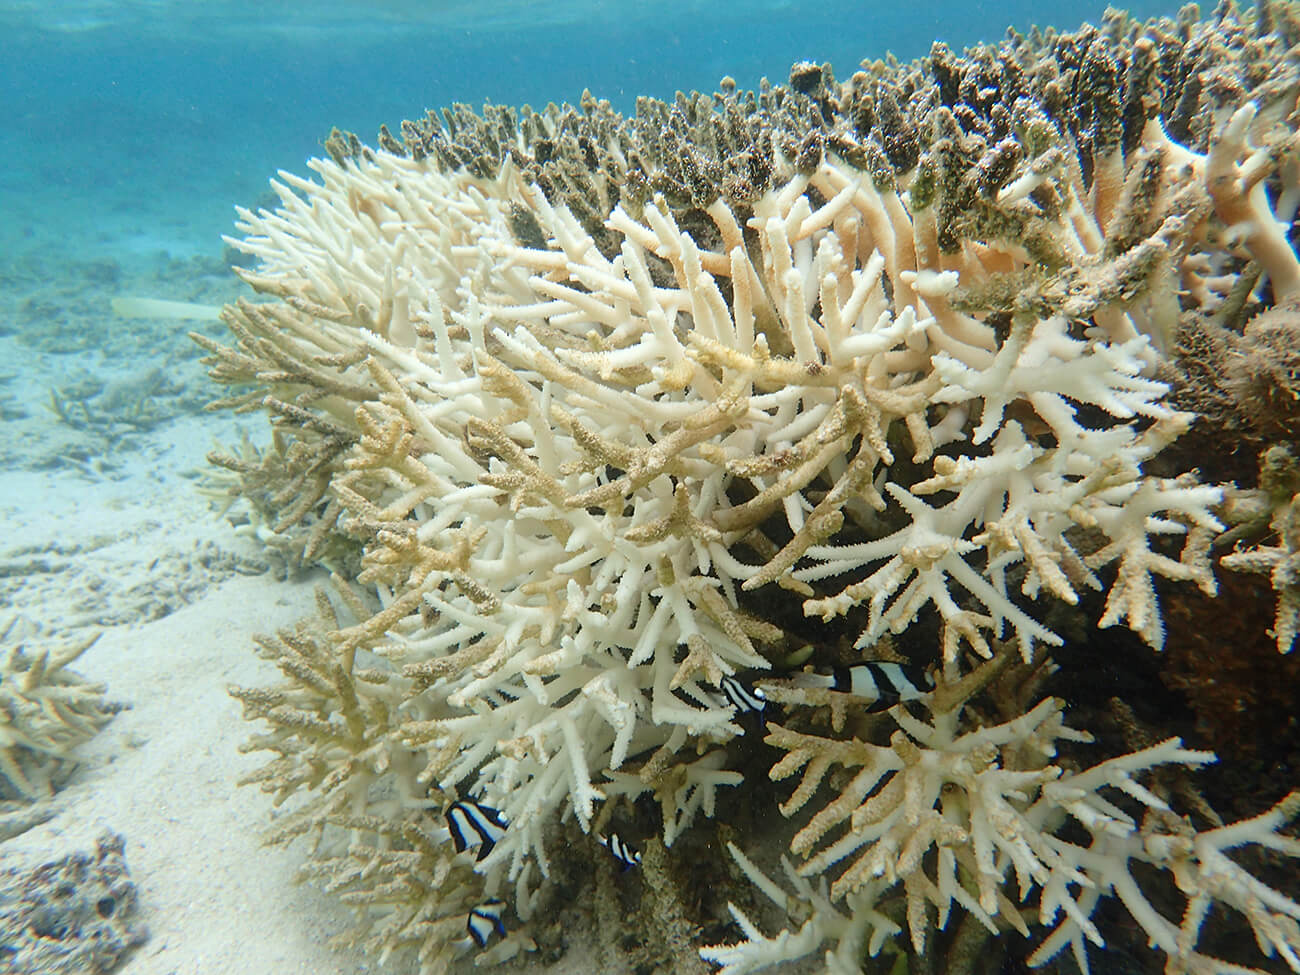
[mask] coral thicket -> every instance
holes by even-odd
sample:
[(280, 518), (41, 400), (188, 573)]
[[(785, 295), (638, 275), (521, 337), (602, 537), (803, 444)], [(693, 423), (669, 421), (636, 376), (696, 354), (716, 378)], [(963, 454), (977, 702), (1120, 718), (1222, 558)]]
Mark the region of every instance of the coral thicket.
[[(839, 83), (828, 65), (796, 64), (787, 85), (640, 100), (629, 118), (585, 93), (577, 107), (453, 109), (380, 133), (377, 148), (335, 131), (308, 179), (281, 172), (275, 210), (241, 211), (239, 248), (257, 263), (238, 272), (263, 298), (225, 308), (233, 346), (201, 338), (227, 407), (268, 413), (272, 444), (220, 460), (270, 542), (334, 573), (312, 619), (260, 642), (285, 675), (279, 687), (236, 690), (272, 758), (252, 779), (290, 808), (275, 837), (312, 839), (306, 872), (359, 909), (354, 940), (384, 956), (409, 948), (427, 973), (447, 968), (476, 905), (504, 900), (507, 930), (479, 962), (535, 947), (562, 822), (575, 821), (595, 859), (612, 822), (650, 823), (667, 849), (691, 831), (718, 829), (719, 809), (735, 791), (791, 817), (790, 895), (734, 843), (738, 866), (789, 918), (773, 938), (735, 908), (743, 939), (700, 952), (731, 975), (818, 953), (838, 973), (887, 948), (967, 971), (989, 940), (1011, 929), (1037, 938), (1029, 964), (1108, 942), (1099, 904), (1123, 909), (1173, 972), (1228, 971), (1201, 946), (1209, 914), (1251, 930), (1260, 950), (1300, 971), (1300, 905), (1228, 854), (1245, 846), (1294, 857), (1298, 792), (1226, 826), (1156, 784), (1215, 759), (1171, 736), (1101, 755), (1047, 682), (1108, 627), (1127, 627), (1151, 655), (1169, 647), (1164, 606), (1190, 588), (1216, 593), (1215, 567), (1267, 574), (1276, 597), (1275, 649), (1288, 652), (1295, 633), (1295, 502), (1273, 481), (1214, 483), (1179, 441), (1204, 413), (1264, 449), (1293, 434), (1289, 339), (1300, 276), (1293, 231), (1300, 181), (1292, 6), (1138, 23), (1118, 13), (1071, 34), (1037, 31), (957, 55), (940, 44), (914, 64), (874, 63)], [(862, 700), (793, 671), (901, 659), (935, 683), (918, 701)], [(444, 813), (458, 799), (498, 810), (507, 829), (489, 852), (456, 852)], [(735, 704), (735, 686), (764, 692), (766, 730)], [(1213, 356), (1249, 345), (1256, 360), (1220, 371)], [(802, 781), (783, 802), (770, 785), (799, 771)], [(768, 778), (751, 771), (763, 748), (776, 757)]]

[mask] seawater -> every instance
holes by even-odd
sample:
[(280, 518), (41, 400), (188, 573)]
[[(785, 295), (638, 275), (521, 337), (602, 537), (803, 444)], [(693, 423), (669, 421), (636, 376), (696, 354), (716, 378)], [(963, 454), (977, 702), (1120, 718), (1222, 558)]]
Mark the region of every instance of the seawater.
[[(277, 168), (300, 170), (334, 125), (372, 140), (380, 123), (395, 124), (453, 102), (531, 104), (577, 100), (584, 88), (629, 113), (638, 94), (670, 99), (677, 90), (713, 91), (723, 75), (751, 88), (763, 77), (783, 83), (794, 60), (832, 61), (838, 77), (847, 78), (864, 58), (923, 56), (936, 38), (956, 49), (1037, 23), (1072, 29), (1085, 19), (1098, 22), (1105, 3), (981, 2), (874, 2), (781, 0), (741, 3), (694, 0), (648, 3), (601, 0), (478, 2), (193, 2), (153, 0), (0, 3), (0, 186), (0, 253), (9, 258), (53, 239), (66, 250), (107, 255), (157, 242), (175, 252), (220, 253), (219, 234), (230, 231), (233, 203), (253, 203)], [(1130, 8), (1136, 16), (1176, 13), (1177, 4), (1145, 1)]]

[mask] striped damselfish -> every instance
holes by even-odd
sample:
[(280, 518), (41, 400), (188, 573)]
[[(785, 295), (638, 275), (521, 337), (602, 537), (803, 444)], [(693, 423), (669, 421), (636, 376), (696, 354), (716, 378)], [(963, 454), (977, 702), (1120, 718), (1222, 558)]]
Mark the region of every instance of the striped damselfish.
[(447, 809), (446, 816), (448, 828), (458, 853), (478, 845), (480, 849), (476, 859), (480, 862), (489, 854), (499, 839), (503, 836), (508, 825), (507, 821), (498, 810), (473, 800), (460, 800), (452, 803)]
[(642, 858), (640, 851), (629, 845), (616, 833), (611, 833), (608, 838), (597, 836), (597, 840), (601, 845), (606, 847), (609, 851), (620, 864), (623, 871), (627, 870), (641, 862)]
[(898, 703), (923, 700), (934, 687), (932, 676), (922, 667), (890, 661), (870, 661), (847, 667), (836, 667), (828, 672), (799, 674), (793, 677), (791, 684), (796, 687), (829, 689), (859, 697), (871, 702), (865, 710), (878, 713)]
[(755, 713), (762, 717), (767, 704), (766, 696), (761, 689), (728, 675), (721, 678), (719, 686), (728, 702), (737, 713)]
[(480, 949), (486, 946), (494, 933), (504, 937), (506, 932), (502, 917), (505, 907), (504, 902), (498, 899), (492, 899), (471, 910), (467, 919), (467, 933)]

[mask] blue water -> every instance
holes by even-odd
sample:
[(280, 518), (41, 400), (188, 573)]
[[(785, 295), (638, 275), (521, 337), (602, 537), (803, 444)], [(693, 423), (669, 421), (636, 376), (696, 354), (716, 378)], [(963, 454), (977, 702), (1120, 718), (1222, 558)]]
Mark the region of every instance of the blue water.
[[(54, 247), (105, 254), (159, 236), (172, 253), (220, 251), (219, 235), (230, 229), (233, 203), (255, 201), (277, 168), (301, 169), (333, 125), (373, 138), (377, 128), (449, 103), (576, 101), (584, 87), (629, 112), (638, 93), (670, 98), (677, 89), (713, 90), (725, 74), (747, 88), (765, 76), (781, 82), (796, 59), (828, 60), (847, 78), (863, 58), (921, 56), (936, 37), (956, 48), (1037, 22), (1069, 29), (1102, 15), (1102, 3), (872, 3), (771, 0), (745, 4), (676, 0), (672, 2), (400, 2), (81, 2), (0, 3), (0, 188), (0, 253)], [(1175, 6), (1146, 2), (1133, 9), (1142, 16), (1173, 12)]]

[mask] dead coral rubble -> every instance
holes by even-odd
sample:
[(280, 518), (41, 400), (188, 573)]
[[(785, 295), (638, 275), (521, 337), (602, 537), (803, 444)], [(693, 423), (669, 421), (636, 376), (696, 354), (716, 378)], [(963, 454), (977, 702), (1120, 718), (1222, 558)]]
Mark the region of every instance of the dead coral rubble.
[[(1287, 649), (1290, 518), (1278, 506), (1226, 527), (1257, 487), (1204, 483), (1183, 434), (1214, 410), (1213, 430), (1249, 429), (1258, 443), (1288, 435), (1286, 312), (1300, 290), (1294, 223), (1300, 188), (1293, 3), (1138, 23), (1116, 12), (1071, 34), (1037, 30), (957, 55), (940, 44), (914, 64), (872, 63), (841, 84), (826, 65), (797, 64), (788, 85), (641, 100), (629, 119), (594, 98), (543, 110), (459, 106), (380, 134), (378, 149), (335, 131), (309, 179), (281, 173), (277, 210), (241, 211), (239, 248), (258, 262), (238, 273), (269, 301), (226, 307), (233, 346), (200, 339), (229, 409), (266, 409), (275, 434), (269, 449), (218, 458), (260, 533), (294, 558), (331, 567), (337, 595), (321, 598), (316, 620), (261, 641), (286, 678), (277, 688), (237, 690), (248, 716), (270, 727), (248, 745), (275, 755), (253, 779), (291, 808), (276, 838), (311, 837), (309, 874), (359, 908), (355, 939), (381, 955), (412, 949), (427, 974), (450, 966), (467, 911), (490, 899), (509, 903), (508, 933), (478, 959), (490, 962), (528, 948), (561, 819), (595, 835), (615, 808), (639, 813), (669, 847), (687, 829), (712, 829), (728, 789), (777, 806), (795, 821), (790, 895), (733, 848), (743, 872), (789, 915), (790, 928), (770, 939), (738, 911), (744, 941), (703, 951), (731, 975), (814, 954), (844, 973), (887, 946), (962, 972), (996, 934), (1046, 930), (1031, 962), (1106, 942), (1099, 905), (1113, 897), (1176, 973), (1223, 969), (1201, 949), (1203, 925), (1217, 903), (1251, 929), (1261, 950), (1300, 971), (1300, 906), (1226, 853), (1246, 845), (1293, 857), (1296, 795), (1231, 826), (1190, 819), (1146, 785), (1165, 767), (1196, 768), (1214, 759), (1174, 739), (1095, 757), (1040, 681), (1099, 629), (1122, 623), (1155, 651), (1167, 643), (1162, 606), (1187, 581), (1212, 596), (1216, 535), (1247, 545), (1224, 564), (1272, 574)], [(938, 680), (934, 691), (909, 707), (757, 676), (795, 660), (820, 669), (882, 656), (886, 646)], [(756, 680), (767, 690), (774, 778), (804, 774), (784, 804), (751, 769), (758, 733), (733, 701)], [(443, 819), (450, 802), (472, 797), (510, 824), (491, 851), (455, 853)], [(1244, 342), (1257, 358), (1223, 369), (1213, 357)], [(1181, 921), (1163, 916), (1172, 889), (1186, 901)]]
[(113, 971), (134, 947), (144, 943), (149, 934), (136, 918), (137, 892), (126, 868), (123, 837), (107, 832), (97, 839), (95, 854), (75, 853), (24, 872), (7, 870), (0, 874), (0, 970), (18, 975), (97, 975)]

